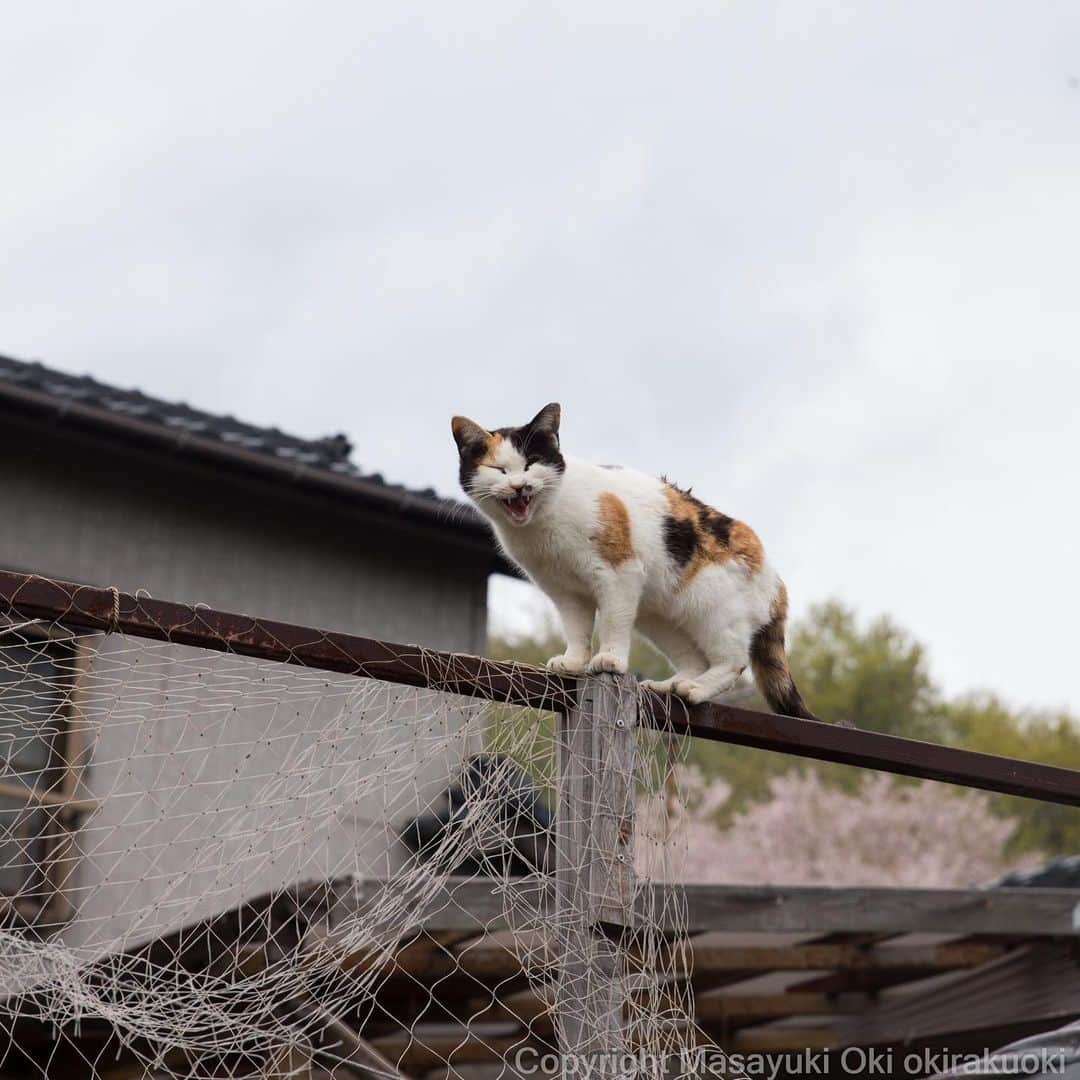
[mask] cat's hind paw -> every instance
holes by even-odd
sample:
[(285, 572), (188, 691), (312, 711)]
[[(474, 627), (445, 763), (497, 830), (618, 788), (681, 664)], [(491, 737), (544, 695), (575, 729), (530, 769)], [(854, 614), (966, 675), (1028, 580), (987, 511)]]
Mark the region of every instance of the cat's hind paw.
[(696, 679), (678, 679), (673, 682), (671, 690), (675, 694), (685, 700), (690, 704), (698, 704), (708, 700), (711, 696), (709, 689), (701, 685)]
[(672, 692), (674, 679), (670, 678), (662, 680), (647, 679), (640, 682), (640, 687), (645, 690), (660, 694), (669, 694)]
[(546, 663), (547, 670), (561, 674), (580, 674), (585, 672), (588, 662), (588, 657), (577, 657), (564, 653), (551, 657)]
[(628, 667), (626, 659), (609, 652), (598, 652), (592, 658), (587, 667), (588, 673), (614, 673), (618, 674), (625, 673)]

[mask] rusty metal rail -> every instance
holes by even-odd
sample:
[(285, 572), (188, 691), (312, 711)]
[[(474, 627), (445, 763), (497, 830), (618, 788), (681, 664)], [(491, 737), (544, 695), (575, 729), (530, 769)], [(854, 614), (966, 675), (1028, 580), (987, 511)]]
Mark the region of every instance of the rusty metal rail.
[[(570, 709), (576, 698), (578, 679), (555, 675), (530, 665), (498, 662), (479, 657), (445, 652), (176, 603), (32, 575), (0, 572), (0, 612), (24, 619), (43, 619), (77, 629), (118, 633), (476, 697), (498, 702), (560, 712)], [(688, 707), (678, 698), (642, 695), (641, 722), (656, 726), (668, 726), (696, 737), (1073, 806), (1080, 806), (1080, 771), (729, 706), (709, 704)]]

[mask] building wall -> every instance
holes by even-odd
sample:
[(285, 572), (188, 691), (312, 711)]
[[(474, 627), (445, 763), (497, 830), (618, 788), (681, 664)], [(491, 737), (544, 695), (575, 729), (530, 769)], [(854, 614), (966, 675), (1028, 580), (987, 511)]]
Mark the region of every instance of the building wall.
[[(231, 664), (254, 663), (209, 653), (193, 699), (190, 674), (203, 663), (196, 650), (140, 643), (118, 636), (96, 639), (86, 690), (92, 715), (84, 721), (92, 753), (79, 792), (105, 804), (83, 824), (75, 842), (84, 855), (67, 879), (76, 914), (60, 939), (91, 954), (165, 933), (272, 889), (325, 874), (385, 874), (402, 859), (396, 831), (455, 773), (466, 750), (459, 711), (425, 705), (416, 692), (338, 677), (290, 710), (293, 690), (279, 698), (237, 695), (240, 711), (200, 703)], [(0, 415), (5, 431), (5, 458), (0, 474), (0, 567), (134, 592), (370, 636), (474, 653), (483, 651), (490, 552), (481, 544), (451, 544), (439, 530), (412, 526), (389, 511), (381, 517), (271, 481), (213, 470), (178, 453), (171, 458), (114, 445), (58, 424), (30, 424)], [(268, 680), (320, 679), (319, 674), (267, 663)], [(339, 749), (313, 773), (299, 767), (330, 743)], [(378, 730), (382, 753), (374, 754), (370, 724), (382, 714), (396, 721)], [(123, 671), (138, 658), (141, 672), (133, 685)], [(372, 712), (365, 686), (385, 695)], [(320, 793), (315, 807), (305, 785)]]
[(491, 556), (478, 545), (472, 548), (447, 542), (445, 531), (418, 529), (389, 512), (380, 519), (326, 497), (307, 495), (279, 482), (214, 470), (177, 453), (171, 457), (119, 446), (78, 434), (58, 423), (30, 424), (0, 416), (5, 430), (5, 461), (0, 476), (0, 567), (133, 591), (144, 588), (153, 596), (376, 637), (474, 653), (482, 652), (486, 629), (486, 585)]
[(78, 913), (57, 937), (83, 961), (125, 950), (296, 884), (347, 878), (388, 878), (408, 855), (399, 838), (402, 827), (460, 776), (463, 759), (477, 748), (483, 725), (483, 705), (448, 695), (116, 635), (96, 635), (84, 642), (88, 662), (78, 719), (94, 749), (80, 789), (102, 806), (84, 821), (76, 837), (77, 853), (64, 877), (67, 899)]

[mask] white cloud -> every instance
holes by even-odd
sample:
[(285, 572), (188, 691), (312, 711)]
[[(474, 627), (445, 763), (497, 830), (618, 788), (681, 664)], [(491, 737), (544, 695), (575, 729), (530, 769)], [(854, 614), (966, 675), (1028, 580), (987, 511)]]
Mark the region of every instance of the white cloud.
[[(503, 424), (561, 397), (569, 446), (584, 454), (668, 472), (759, 528), (798, 605), (837, 594), (866, 613), (891, 610), (928, 642), (938, 675), (952, 690), (983, 683), (1021, 701), (1080, 704), (1066, 650), (1080, 590), (1073, 551), (1078, 333), (1074, 264), (1080, 245), (1079, 91), (1071, 89), (1080, 16), (1072, 4), (1044, 4), (1037, 17), (1010, 5), (656, 4), (589, 4), (232, 6), (114, 3), (80, 14), (27, 5), (8, 16), (0, 99), (6, 154), (0, 217), (0, 349), (310, 434), (349, 429), (361, 463), (403, 480), (454, 490), (454, 465), (445, 418), (458, 409)], [(510, 584), (497, 590), (506, 619), (536, 616)]]
[(521, 263), (545, 238), (564, 230), (575, 238), (609, 218), (624, 215), (637, 207), (644, 186), (655, 141), (647, 130), (639, 129), (624, 133), (565, 172), (508, 196), (493, 208), (469, 217), (399, 228), (377, 241), (371, 274), (380, 297), (389, 303), (414, 306), (428, 302), (471, 304), (481, 300), (486, 289)]

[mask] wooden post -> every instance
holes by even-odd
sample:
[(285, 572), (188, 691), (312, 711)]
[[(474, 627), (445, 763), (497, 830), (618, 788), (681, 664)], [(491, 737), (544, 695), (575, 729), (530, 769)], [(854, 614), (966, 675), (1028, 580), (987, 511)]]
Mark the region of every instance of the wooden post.
[(582, 1059), (590, 1058), (594, 1076), (614, 1076), (627, 1049), (624, 1028), (624, 968), (620, 944), (621, 931), (632, 926), (634, 894), (634, 752), (638, 701), (633, 677), (605, 675), (581, 680), (575, 707), (560, 716), (558, 728), (558, 770), (556, 824), (556, 930), (559, 952), (559, 977), (556, 989), (555, 1020), (564, 1076), (582, 1075)]

